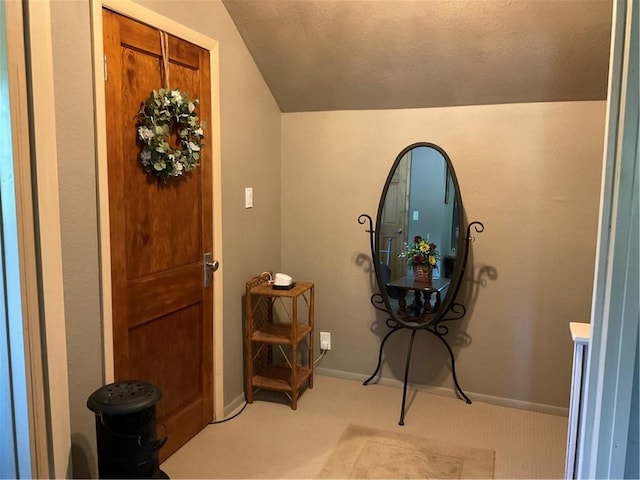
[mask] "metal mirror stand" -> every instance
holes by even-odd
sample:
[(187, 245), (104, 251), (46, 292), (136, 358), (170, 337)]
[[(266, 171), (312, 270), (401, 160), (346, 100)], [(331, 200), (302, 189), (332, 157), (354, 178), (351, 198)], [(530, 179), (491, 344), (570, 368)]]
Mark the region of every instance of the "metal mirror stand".
[[(460, 387), (457, 377), (453, 352), (445, 337), (448, 333), (448, 327), (444, 322), (462, 319), (466, 313), (466, 307), (455, 300), (463, 278), (469, 251), (469, 244), (475, 240), (471, 235), (472, 228), (479, 233), (484, 232), (484, 226), (481, 222), (475, 221), (468, 224), (464, 241), (464, 251), (461, 265), (457, 281), (453, 287), (453, 291), (447, 293), (440, 310), (429, 321), (406, 321), (397, 317), (381, 293), (372, 294), (370, 301), (375, 308), (389, 315), (386, 324), (391, 330), (385, 335), (380, 345), (377, 365), (372, 375), (363, 382), (366, 387), (379, 373), (381, 366), (383, 349), (386, 341), (393, 333), (406, 328), (412, 331), (408, 348), (405, 367), (402, 402), (399, 425), (404, 425), (406, 398), (409, 370), (414, 338), (418, 330), (426, 331), (438, 338), (446, 348), (449, 353), (453, 379), (458, 397), (465, 400), (468, 405), (472, 403)], [(369, 233), (372, 258), (377, 273), (378, 268), (376, 261), (373, 222), (371, 216), (362, 213), (358, 218), (358, 223), (362, 225), (368, 222), (369, 226), (367, 232)], [(379, 287), (382, 291), (386, 285), (380, 285), (378, 280)], [(450, 301), (445, 301), (448, 296)]]

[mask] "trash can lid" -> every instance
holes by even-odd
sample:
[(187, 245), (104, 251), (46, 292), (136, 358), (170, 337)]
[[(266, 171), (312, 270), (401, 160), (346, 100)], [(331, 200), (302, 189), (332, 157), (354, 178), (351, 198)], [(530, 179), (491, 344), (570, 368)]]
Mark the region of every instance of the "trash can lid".
[(128, 414), (143, 410), (153, 406), (162, 396), (160, 389), (156, 386), (150, 383), (141, 381), (123, 381), (105, 385), (91, 394), (87, 401), (87, 407), (95, 413), (102, 413), (110, 415)]

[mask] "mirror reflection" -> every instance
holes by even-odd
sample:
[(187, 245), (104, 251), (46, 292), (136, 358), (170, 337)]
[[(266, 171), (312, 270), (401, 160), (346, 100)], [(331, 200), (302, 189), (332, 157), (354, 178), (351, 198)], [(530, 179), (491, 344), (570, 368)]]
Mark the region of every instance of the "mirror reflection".
[(381, 276), (381, 288), (391, 300), (397, 300), (397, 304), (391, 307), (401, 317), (421, 317), (426, 320), (438, 310), (450, 287), (454, 283), (455, 261), (459, 248), (461, 226), (460, 217), (460, 195), (452, 165), (444, 152), (437, 146), (424, 143), (409, 147), (402, 152), (389, 175), (380, 203), (377, 221), (375, 250), (377, 254)]

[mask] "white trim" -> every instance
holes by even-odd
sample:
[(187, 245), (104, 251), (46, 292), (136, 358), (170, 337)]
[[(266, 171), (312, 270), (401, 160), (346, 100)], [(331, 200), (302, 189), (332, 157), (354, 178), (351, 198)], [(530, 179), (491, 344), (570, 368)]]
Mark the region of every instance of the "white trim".
[(565, 463), (565, 479), (575, 478), (576, 468), (578, 437), (579, 428), (580, 424), (582, 399), (584, 390), (584, 380), (586, 353), (590, 340), (591, 325), (587, 323), (570, 322), (570, 331), (572, 339), (574, 343), (569, 414), (567, 433), (567, 443)]
[[(494, 405), (566, 417), (568, 416), (568, 408), (542, 404), (471, 392), (464, 392), (475, 402), (481, 402)], [(368, 378), (368, 375), (360, 374), (338, 370), (316, 367), (313, 374), (315, 374), (357, 381), (361, 383)], [(421, 384), (409, 383), (410, 388), (420, 392), (453, 398), (457, 398), (454, 390), (448, 388)], [(403, 389), (403, 381), (394, 378), (380, 377), (376, 383), (369, 384), (373, 386), (377, 384)], [(401, 396), (399, 396), (398, 405), (400, 405)]]
[[(638, 342), (638, 230), (638, 137), (639, 133), (638, 116), (640, 109), (638, 97), (638, 1), (618, 0), (614, 5), (607, 115), (607, 137), (605, 146), (604, 171), (592, 318), (592, 339), (589, 347), (584, 403), (584, 420), (579, 436), (577, 475), (581, 478), (623, 478), (625, 474), (633, 369)], [(635, 62), (635, 70), (630, 69), (630, 62)], [(632, 39), (632, 29), (637, 37)]]
[(103, 66), (103, 51), (102, 6), (100, 2), (92, 2), (93, 70), (94, 68), (95, 128), (96, 162), (97, 176), (96, 182), (97, 186), (99, 229), (99, 244), (100, 260), (103, 340), (104, 384), (114, 382), (114, 363), (113, 348), (109, 348), (113, 343), (111, 276), (110, 243), (110, 233), (108, 201), (107, 151), (106, 132), (106, 104), (104, 88)]
[(49, 441), (47, 430), (46, 395), (40, 322), (37, 261), (36, 256), (36, 241), (33, 221), (34, 215), (34, 192), (31, 176), (32, 170), (30, 144), (29, 110), (26, 87), (28, 83), (26, 76), (23, 13), (22, 2), (5, 2), (8, 68), (10, 77), (12, 135), (15, 179), (16, 210), (18, 225), (19, 256), (25, 353), (24, 358), (27, 383), (27, 397), (29, 420), (29, 432), (31, 455), (31, 477), (36, 478), (46, 478), (52, 476), (49, 463)]
[(47, 381), (48, 385), (53, 465), (53, 475), (58, 478), (70, 478), (70, 463), (71, 441), (64, 303), (60, 217), (59, 209), (56, 128), (50, 6), (49, 2), (29, 0), (27, 5), (28, 13), (30, 50), (31, 84), (32, 88), (33, 142), (37, 199), (39, 248), (41, 257), (42, 311), (44, 317)]
[(589, 323), (577, 322), (570, 322), (569, 324), (571, 337), (574, 344), (587, 344), (590, 342), (591, 334), (591, 326)]
[[(107, 157), (104, 84), (103, 75), (103, 50), (102, 7), (106, 8), (179, 37), (209, 51), (210, 57), (211, 124), (208, 128), (210, 141), (207, 142), (212, 152), (213, 202), (213, 258), (222, 259), (222, 195), (220, 138), (219, 45), (217, 41), (129, 0), (92, 0), (92, 35), (93, 39), (96, 142), (97, 151), (98, 191), (101, 269), (105, 383), (113, 382), (114, 375), (113, 341), (112, 328), (109, 213), (107, 171)], [(215, 273), (213, 285), (213, 373), (214, 419), (222, 418), (224, 414), (223, 379), (223, 264)]]

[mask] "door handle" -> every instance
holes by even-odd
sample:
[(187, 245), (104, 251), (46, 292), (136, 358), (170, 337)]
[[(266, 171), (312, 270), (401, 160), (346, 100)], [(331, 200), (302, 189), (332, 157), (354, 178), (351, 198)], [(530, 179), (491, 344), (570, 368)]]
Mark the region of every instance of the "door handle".
[(212, 259), (212, 254), (209, 252), (203, 254), (203, 284), (205, 288), (211, 286), (213, 274), (219, 267), (219, 261)]

